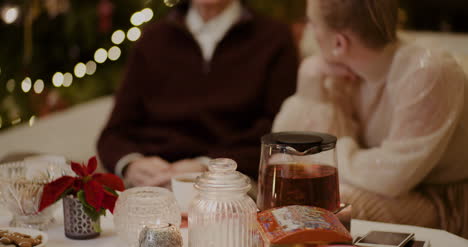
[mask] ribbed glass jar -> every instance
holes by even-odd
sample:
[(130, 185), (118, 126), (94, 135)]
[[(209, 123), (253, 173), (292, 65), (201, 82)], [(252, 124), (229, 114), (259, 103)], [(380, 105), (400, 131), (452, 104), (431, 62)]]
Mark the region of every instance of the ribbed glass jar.
[(199, 195), (195, 197), (190, 206), (188, 214), (189, 220), (189, 247), (248, 247), (257, 246), (258, 242), (258, 237), (256, 229), (256, 218), (257, 208), (255, 203), (247, 194), (251, 186), (249, 178), (242, 174), (236, 171), (237, 165), (233, 160), (227, 159), (217, 159), (212, 161), (209, 167), (209, 171), (198, 178), (195, 186), (199, 191)]

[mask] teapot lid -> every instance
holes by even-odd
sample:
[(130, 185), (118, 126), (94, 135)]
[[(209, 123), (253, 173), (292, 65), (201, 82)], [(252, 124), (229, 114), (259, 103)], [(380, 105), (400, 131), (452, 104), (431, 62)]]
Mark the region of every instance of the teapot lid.
[(234, 160), (225, 158), (220, 158), (211, 160), (208, 166), (209, 171), (205, 172), (200, 176), (196, 180), (195, 187), (199, 190), (212, 192), (225, 191), (235, 191), (246, 192), (251, 189), (250, 179), (245, 175), (237, 171), (236, 172), (237, 164)]
[(335, 136), (323, 133), (313, 132), (278, 132), (265, 135), (262, 138), (262, 144), (271, 145), (282, 145), (294, 149), (293, 151), (295, 151), (306, 154), (311, 154), (318, 153), (329, 150), (334, 149), (336, 145), (337, 139)]

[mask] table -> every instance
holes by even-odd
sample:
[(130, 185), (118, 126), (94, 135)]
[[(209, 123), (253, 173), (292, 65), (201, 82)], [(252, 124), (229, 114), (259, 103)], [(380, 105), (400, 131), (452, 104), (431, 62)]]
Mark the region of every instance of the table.
[[(417, 240), (429, 240), (431, 243), (431, 247), (468, 247), (468, 240), (462, 238), (444, 231), (440, 230), (418, 227), (402, 225), (390, 224), (373, 222), (358, 220), (352, 220), (351, 225), (353, 238), (354, 237), (363, 235), (371, 230), (376, 230), (402, 232), (414, 232)], [(56, 213), (56, 222), (49, 227), (49, 230), (46, 231), (49, 237), (49, 241), (46, 247), (83, 247), (87, 246), (104, 247), (126, 246), (119, 239), (113, 229), (112, 214), (102, 218), (101, 223), (103, 231), (100, 237), (90, 240), (71, 240), (65, 237), (63, 230), (63, 215), (59, 208)], [(7, 210), (1, 207), (0, 208), (0, 227), (4, 226), (8, 226), (11, 217)], [(182, 229), (182, 234), (184, 238), (184, 246), (187, 246), (187, 238), (188, 234), (187, 229)]]

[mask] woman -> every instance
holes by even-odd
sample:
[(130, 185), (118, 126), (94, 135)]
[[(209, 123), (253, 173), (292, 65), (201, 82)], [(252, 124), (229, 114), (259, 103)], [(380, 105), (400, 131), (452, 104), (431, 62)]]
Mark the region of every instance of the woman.
[(468, 155), (465, 148), (468, 143), (468, 114), (464, 97), (466, 78), (462, 70), (450, 56), (444, 53), (431, 51), (399, 41), (396, 34), (398, 1), (390, 0), (309, 0), (308, 11), (311, 27), (321, 51), (320, 55), (305, 60), (300, 68), (297, 93), (285, 101), (274, 122), (273, 131), (301, 130), (333, 133), (338, 136), (337, 155), (341, 177), (341, 192), (343, 201), (352, 203), (356, 218), (441, 228), (468, 237)]
[(127, 67), (127, 72), (116, 98), (114, 109), (107, 125), (104, 129), (98, 143), (99, 156), (108, 169), (123, 177), (133, 186), (164, 186), (177, 174), (203, 171), (209, 158), (228, 157), (237, 160), (240, 171), (253, 177), (257, 177), (259, 158), (259, 137), (270, 131), (274, 117), (284, 99), (294, 92), (298, 62), (297, 54), (291, 34), (287, 26), (254, 13), (244, 6), (240, 0), (191, 0), (179, 5), (166, 17), (148, 26), (135, 46)]

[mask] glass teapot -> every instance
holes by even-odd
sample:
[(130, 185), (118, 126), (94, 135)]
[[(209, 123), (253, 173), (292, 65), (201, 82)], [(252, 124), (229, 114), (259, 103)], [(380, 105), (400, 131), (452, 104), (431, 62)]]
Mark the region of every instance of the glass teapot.
[(266, 135), (262, 137), (262, 145), (259, 175), (259, 187), (257, 201), (257, 205), (260, 210), (264, 210), (276, 207), (292, 205), (305, 205), (316, 206), (334, 212), (338, 210), (340, 206), (339, 186), (337, 164), (335, 154), (336, 137), (331, 135), (311, 132), (280, 132)]

